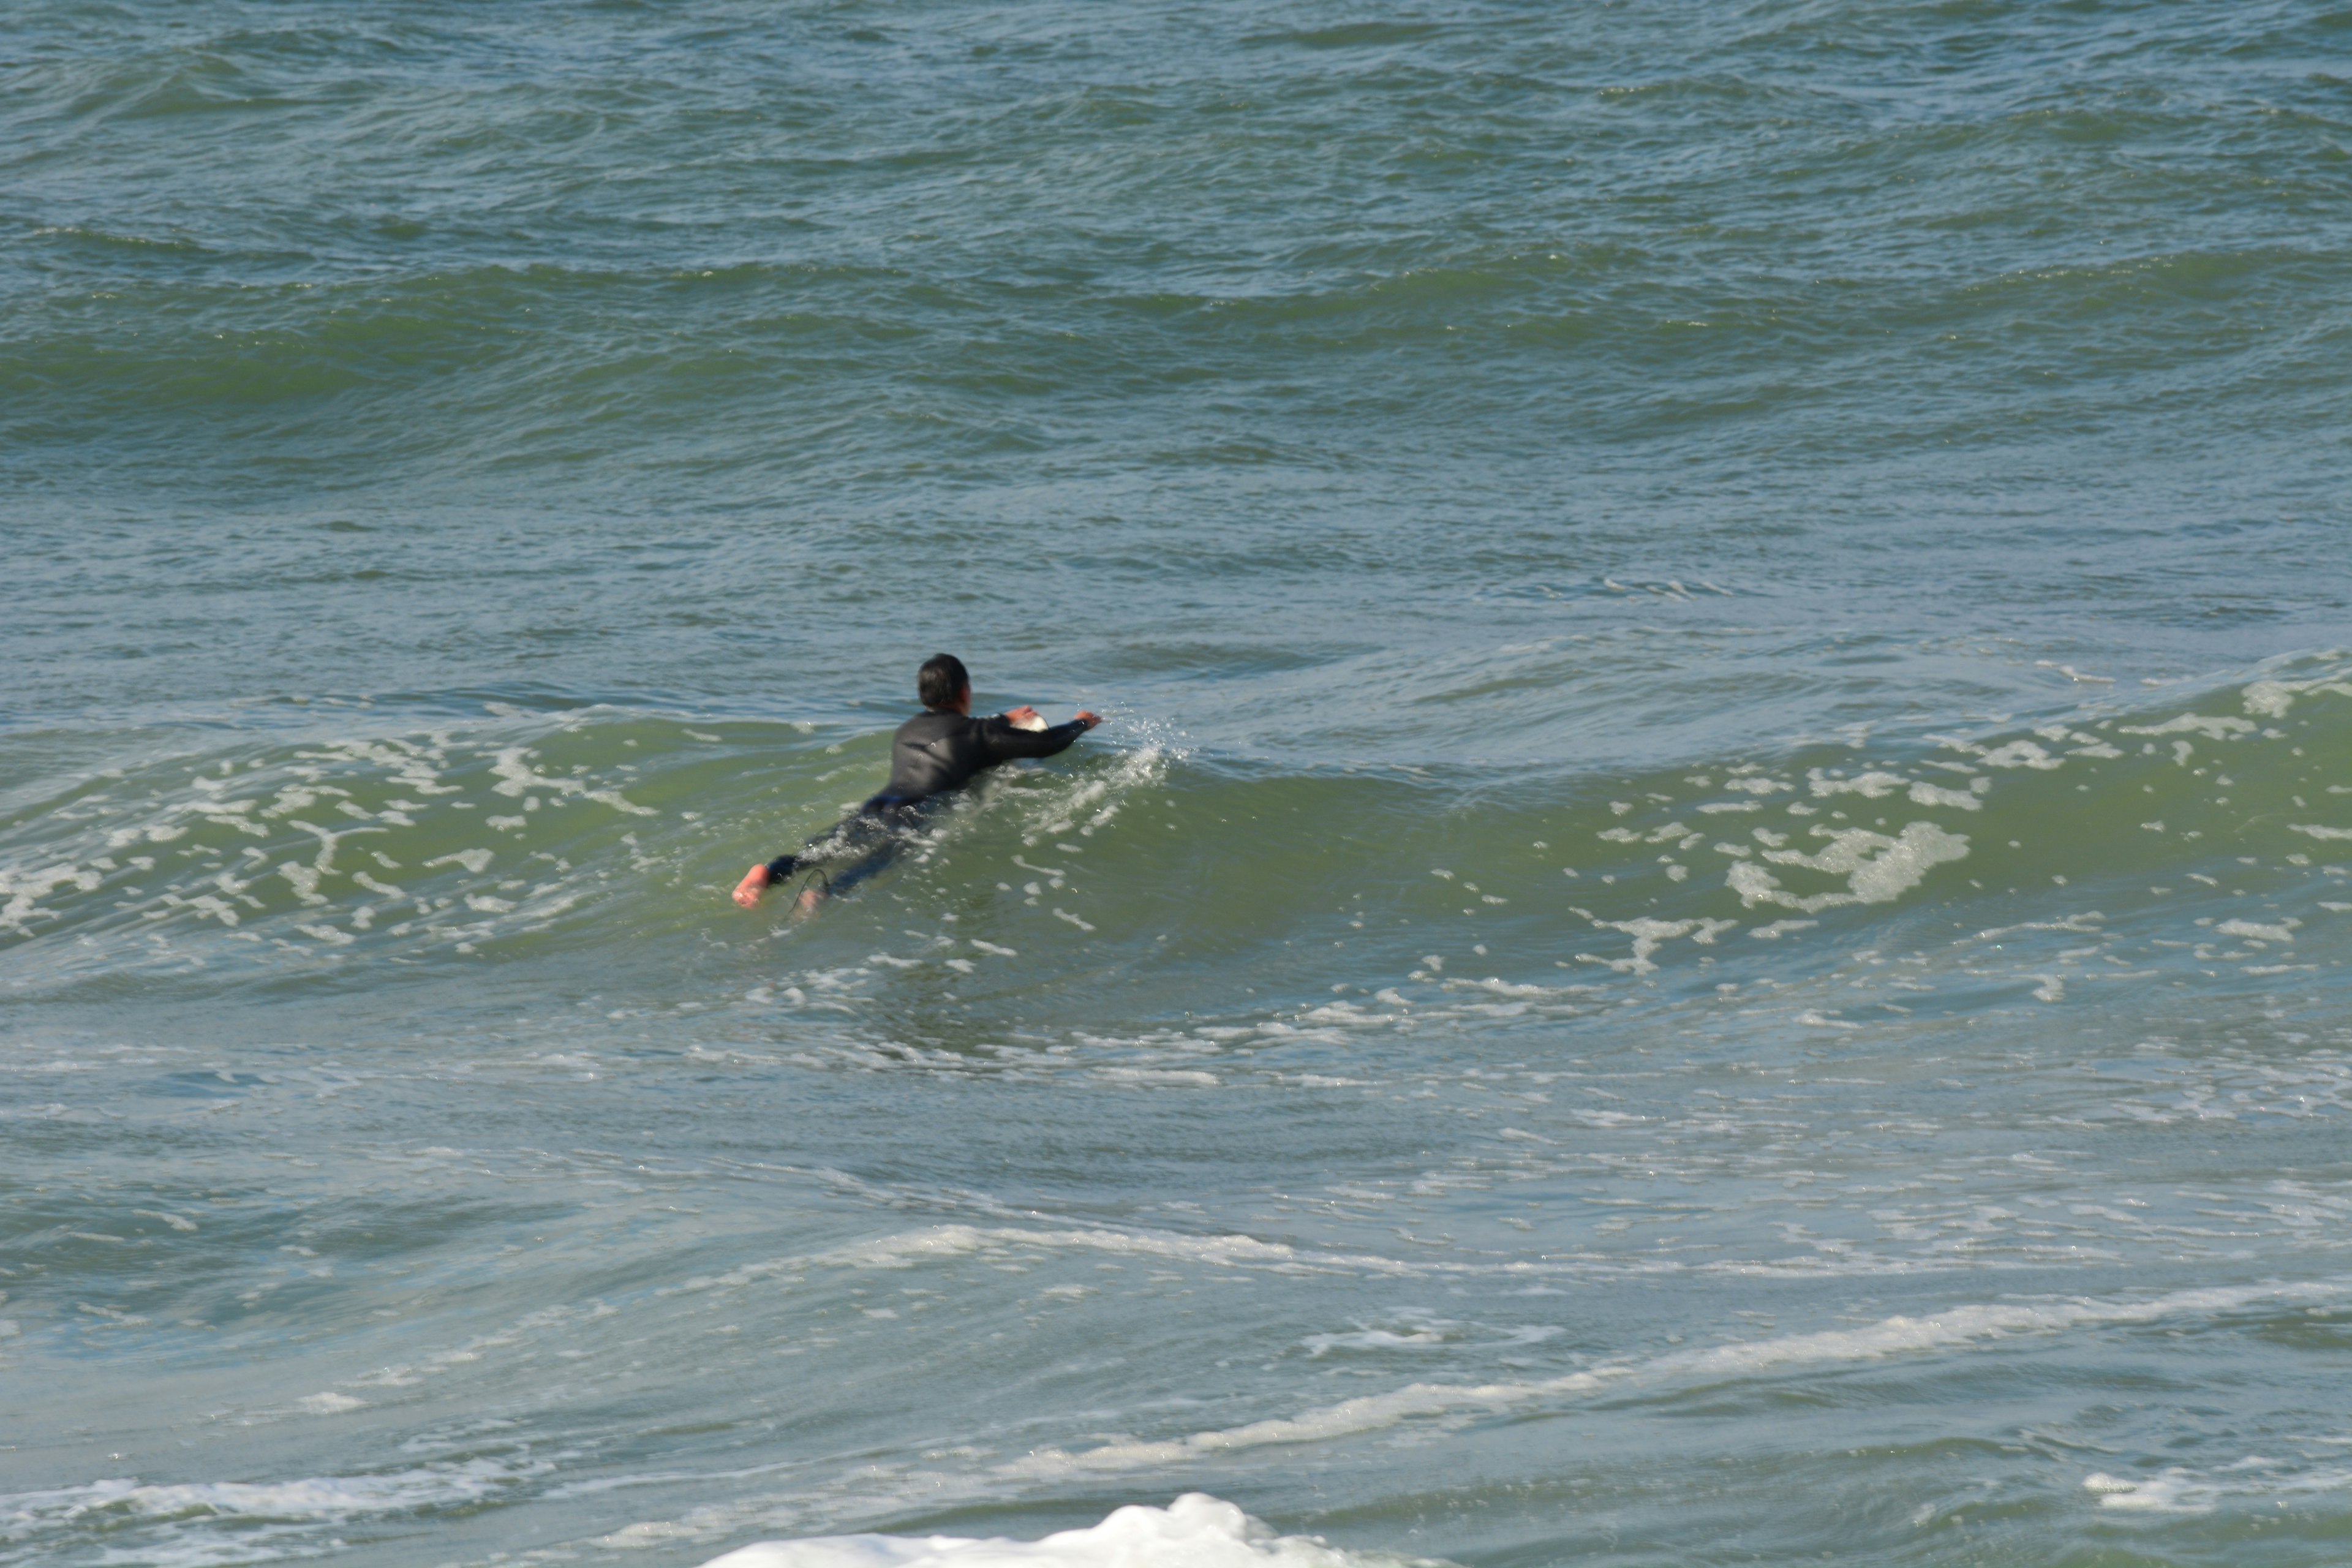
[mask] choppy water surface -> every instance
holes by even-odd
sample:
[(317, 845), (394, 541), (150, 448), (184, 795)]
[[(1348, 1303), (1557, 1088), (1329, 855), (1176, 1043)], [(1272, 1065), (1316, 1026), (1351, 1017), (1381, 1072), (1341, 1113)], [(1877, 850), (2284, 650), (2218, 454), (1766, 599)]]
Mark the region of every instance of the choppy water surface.
[[(2352, 27), (2321, 4), (1419, 5), (33, 4), (0, 17), (0, 1561), (42, 1565), (578, 1562), (781, 1568), (1360, 1568), (1371, 1563), (2326, 1563), (2352, 1527), (2352, 662), (2341, 508), (2352, 344)], [(732, 880), (875, 789), (919, 659), (946, 647), (974, 665), (983, 705), (1098, 706), (1113, 721), (1061, 760), (994, 776), (887, 877), (804, 926), (725, 902)]]

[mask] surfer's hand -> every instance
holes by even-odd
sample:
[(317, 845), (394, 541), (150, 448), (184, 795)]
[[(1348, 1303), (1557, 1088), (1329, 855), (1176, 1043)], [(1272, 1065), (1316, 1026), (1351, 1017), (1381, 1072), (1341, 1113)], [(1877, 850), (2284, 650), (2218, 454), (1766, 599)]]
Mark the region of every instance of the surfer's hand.
[(1024, 705), (1006, 711), (1003, 717), (1017, 726), (1028, 721), (1036, 720), (1039, 716), (1034, 706)]
[(1089, 730), (1098, 726), (1102, 721), (1100, 716), (1088, 710), (1081, 710), (1075, 717), (1074, 721), (1082, 723)]

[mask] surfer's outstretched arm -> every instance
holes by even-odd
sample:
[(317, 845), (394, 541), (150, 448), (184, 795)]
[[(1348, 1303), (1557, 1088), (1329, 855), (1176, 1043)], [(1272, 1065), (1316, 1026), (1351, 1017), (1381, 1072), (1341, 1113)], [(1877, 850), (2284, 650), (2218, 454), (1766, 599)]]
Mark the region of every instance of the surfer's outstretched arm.
[(1053, 756), (1068, 748), (1077, 738), (1101, 722), (1100, 717), (1089, 711), (1082, 711), (1067, 723), (1034, 731), (1019, 727), (1013, 721), (1036, 718), (1034, 708), (1024, 706), (981, 723), (979, 733), (992, 754), (992, 762)]

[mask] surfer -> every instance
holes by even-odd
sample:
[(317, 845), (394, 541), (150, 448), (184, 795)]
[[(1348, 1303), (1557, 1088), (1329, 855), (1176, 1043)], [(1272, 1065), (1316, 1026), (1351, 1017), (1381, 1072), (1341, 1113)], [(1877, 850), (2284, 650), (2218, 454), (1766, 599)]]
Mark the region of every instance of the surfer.
[(864, 803), (856, 813), (813, 840), (801, 852), (750, 868), (733, 892), (734, 900), (745, 909), (756, 908), (765, 889), (804, 865), (852, 858), (855, 862), (823, 886), (803, 888), (794, 910), (803, 916), (813, 911), (829, 892), (839, 893), (879, 871), (895, 857), (923, 816), (925, 805), (967, 783), (979, 773), (1009, 760), (1055, 755), (1102, 721), (1087, 710), (1064, 724), (1048, 727), (1032, 706), (1021, 706), (1002, 714), (976, 720), (970, 716), (972, 691), (967, 670), (959, 658), (942, 653), (923, 663), (919, 673), (918, 694), (926, 710), (900, 726), (893, 738), (890, 775), (885, 788)]

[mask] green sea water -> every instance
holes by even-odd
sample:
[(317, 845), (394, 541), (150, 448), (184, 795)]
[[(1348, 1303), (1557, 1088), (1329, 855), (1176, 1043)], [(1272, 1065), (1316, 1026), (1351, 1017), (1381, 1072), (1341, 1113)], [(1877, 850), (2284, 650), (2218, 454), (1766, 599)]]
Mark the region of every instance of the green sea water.
[[(0, 1563), (701, 1564), (764, 1542), (733, 1568), (1373, 1568), (1377, 1564), (2322, 1564), (2352, 1540), (2352, 603), (2344, 505), (2352, 359), (2352, 13), (2317, 3), (1028, 4), (26, 2), (0, 23)], [(1107, 714), (1070, 752), (992, 774), (886, 874), (804, 923), (725, 894), (879, 787), (920, 659), (945, 648), (971, 665), (980, 705)]]

